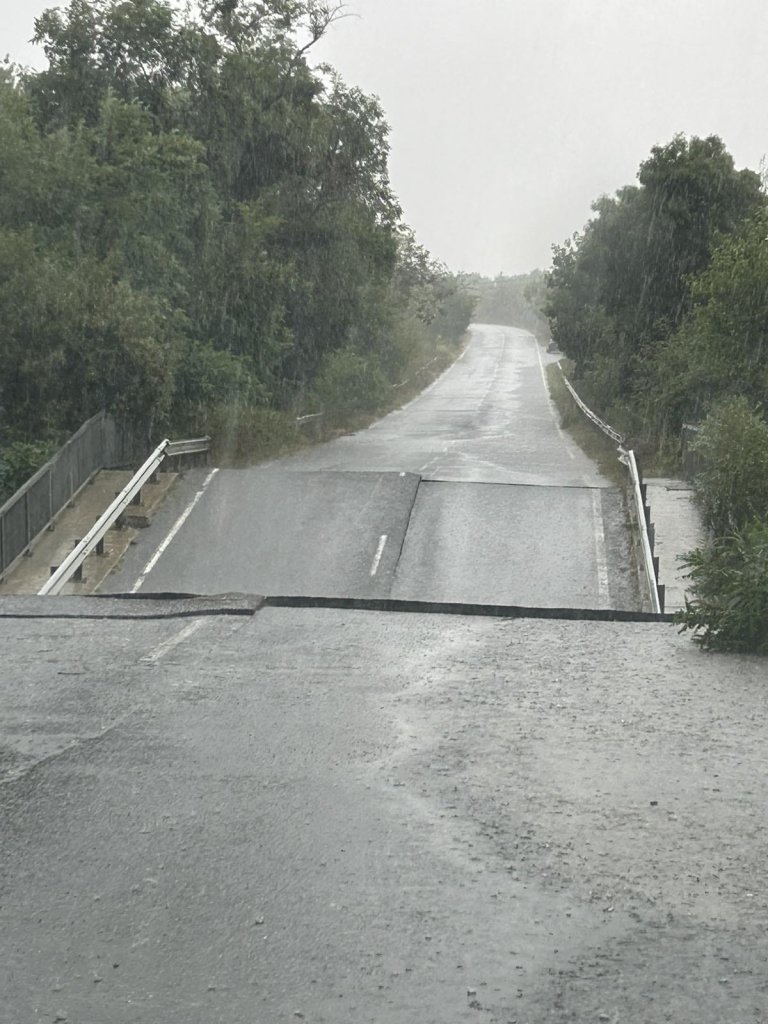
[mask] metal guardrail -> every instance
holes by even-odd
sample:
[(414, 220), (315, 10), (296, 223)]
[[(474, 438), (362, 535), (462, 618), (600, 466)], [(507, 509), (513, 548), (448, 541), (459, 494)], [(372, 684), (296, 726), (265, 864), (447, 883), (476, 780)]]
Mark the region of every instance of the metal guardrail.
[(170, 442), (166, 439), (154, 451), (106, 510), (87, 534), (54, 572), (39, 592), (39, 596), (56, 595), (81, 565), (143, 486), (157, 470), (164, 458)]
[(625, 437), (614, 429), (590, 410), (582, 400), (575, 390), (562, 369), (562, 366), (558, 363), (565, 385), (571, 395), (574, 399), (581, 410), (596, 426), (619, 445), (623, 447), (625, 444)]
[(80, 568), (87, 557), (97, 546), (127, 507), (139, 494), (143, 486), (152, 478), (165, 458), (205, 452), (209, 451), (211, 438), (205, 437), (179, 441), (163, 440), (142, 465), (86, 535), (53, 573), (50, 578), (39, 592), (39, 596), (57, 595), (75, 572)]
[(628, 449), (625, 451), (628, 468), (630, 472), (638, 522), (640, 530), (644, 569), (653, 611), (659, 614), (664, 613), (664, 585), (659, 583), (658, 576), (658, 561), (653, 552), (653, 546), (650, 533), (650, 509), (645, 500), (642, 484), (634, 450)]
[(99, 470), (127, 464), (135, 457), (134, 440), (125, 427), (118, 424), (102, 411), (86, 422), (40, 470), (0, 507), (0, 579), (10, 572), (21, 557), (31, 549), (37, 539), (55, 520), (60, 513)]
[(564, 381), (569, 392), (588, 419), (617, 444), (621, 460), (629, 470), (640, 535), (644, 572), (648, 588), (648, 593), (653, 612), (657, 614), (663, 614), (665, 587), (658, 581), (658, 560), (653, 553), (652, 527), (650, 521), (650, 507), (646, 504), (643, 484), (634, 451), (626, 446), (626, 438), (590, 410), (576, 392), (559, 363), (557, 363)]
[(171, 457), (209, 452), (211, 444), (211, 437), (207, 435), (202, 437), (177, 441), (168, 441), (165, 453), (165, 457)]

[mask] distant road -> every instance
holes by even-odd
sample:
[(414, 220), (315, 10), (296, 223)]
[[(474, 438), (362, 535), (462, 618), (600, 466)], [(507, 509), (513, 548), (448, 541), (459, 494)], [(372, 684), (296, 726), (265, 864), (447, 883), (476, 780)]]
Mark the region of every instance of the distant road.
[(631, 608), (639, 607), (621, 496), (560, 429), (543, 378), (544, 356), (530, 333), (509, 327), (477, 325), (464, 355), (417, 399), (367, 429), (292, 457), (249, 469), (189, 474), (119, 573), (107, 582), (110, 593), (139, 588), (142, 593), (177, 591), (204, 594), (234, 592), (320, 596), (388, 597), (541, 606)]

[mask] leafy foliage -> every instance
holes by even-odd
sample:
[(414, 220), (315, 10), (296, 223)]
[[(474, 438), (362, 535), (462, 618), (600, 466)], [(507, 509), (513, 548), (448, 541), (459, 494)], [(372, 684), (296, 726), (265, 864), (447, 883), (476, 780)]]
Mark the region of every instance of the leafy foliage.
[(351, 349), (331, 352), (323, 361), (316, 384), (316, 392), (324, 408), (333, 416), (348, 416), (352, 414), (374, 412), (381, 402), (385, 384), (382, 372), (376, 361), (368, 359)]
[(734, 533), (716, 540), (708, 546), (689, 553), (683, 562), (692, 584), (694, 598), (686, 601), (686, 609), (676, 617), (683, 629), (694, 631), (694, 640), (706, 648), (717, 651), (768, 653), (768, 519), (754, 520)]
[(49, 442), (27, 442), (15, 441), (0, 448), (0, 506), (13, 495), (32, 475), (46, 463), (53, 453), (54, 446)]
[(702, 460), (704, 468), (697, 478), (697, 492), (706, 525), (715, 536), (725, 536), (768, 514), (768, 423), (752, 410), (744, 397), (726, 400), (714, 409), (705, 422), (694, 446)]
[(676, 446), (684, 422), (703, 422), (695, 447), (703, 468), (695, 483), (711, 543), (687, 556), (693, 596), (680, 620), (706, 648), (767, 651), (768, 613), (768, 426), (763, 415), (768, 403), (768, 211), (758, 175), (748, 170), (737, 171), (720, 138), (674, 138), (667, 146), (657, 146), (639, 169), (638, 184), (594, 203), (595, 216), (581, 233), (555, 249), (547, 307), (554, 337), (576, 363), (580, 389), (589, 402), (641, 443), (660, 451)]
[(731, 395), (742, 396), (756, 406), (768, 407), (768, 214), (761, 210), (731, 235), (723, 238), (714, 252), (710, 266), (691, 284), (692, 312), (676, 333), (660, 346), (655, 363), (648, 375), (649, 388), (654, 391), (659, 429), (677, 433), (685, 420), (697, 422), (718, 402)]
[[(388, 128), (378, 101), (343, 83), (330, 69), (312, 71), (305, 56), (340, 11), (318, 0), (204, 0), (183, 14), (171, 0), (71, 0), (66, 9), (46, 11), (35, 24), (49, 62), (43, 72), (0, 75), (0, 311), (4, 325), (0, 382), (0, 434), (30, 439), (72, 429), (101, 408), (123, 415), (150, 436), (210, 409), (230, 408), (241, 423), (248, 409), (291, 409), (321, 381), (326, 388), (333, 363), (368, 366), (369, 382), (386, 389), (421, 355), (421, 346), (457, 339), (468, 326), (472, 304), (456, 279), (421, 250), (416, 273), (388, 176)], [(423, 313), (420, 330), (412, 331), (416, 309)], [(352, 373), (349, 388), (365, 383)]]
[(602, 197), (593, 204), (594, 217), (580, 234), (555, 249), (546, 310), (555, 339), (566, 354), (577, 362), (579, 379), (585, 381), (588, 398), (608, 415), (621, 402), (625, 413), (644, 423), (649, 415), (660, 426), (655, 389), (660, 379), (656, 371), (659, 350), (685, 325), (697, 297), (695, 281), (707, 270), (717, 245), (766, 208), (758, 174), (748, 170), (737, 171), (721, 140), (715, 136), (705, 139), (676, 136), (668, 145), (655, 147), (638, 172), (639, 185), (623, 188), (613, 197)]

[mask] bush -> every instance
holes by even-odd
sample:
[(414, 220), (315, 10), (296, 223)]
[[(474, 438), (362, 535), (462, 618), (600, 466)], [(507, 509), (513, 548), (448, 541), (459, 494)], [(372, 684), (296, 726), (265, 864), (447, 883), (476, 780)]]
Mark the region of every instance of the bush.
[(762, 519), (768, 512), (768, 424), (755, 412), (744, 398), (726, 400), (714, 409), (705, 422), (692, 448), (699, 454), (705, 467), (696, 478), (698, 496), (706, 526), (719, 538), (743, 528), (754, 519)]
[(357, 414), (374, 413), (387, 402), (389, 387), (384, 374), (377, 360), (362, 355), (350, 348), (332, 352), (324, 357), (315, 384), (315, 391), (325, 411), (332, 417), (344, 417)]
[(676, 618), (684, 630), (693, 630), (695, 641), (705, 648), (717, 651), (768, 653), (768, 517), (750, 524), (728, 536), (687, 554), (682, 562), (692, 583), (693, 600), (686, 599), (686, 608)]
[(245, 359), (229, 352), (217, 350), (208, 344), (191, 342), (188, 346), (176, 372), (174, 400), (178, 408), (197, 405), (209, 406), (228, 405), (245, 405), (262, 406), (266, 404), (267, 396), (265, 388), (249, 368)]
[(175, 421), (174, 428), (179, 434), (189, 436), (201, 436), (207, 434), (212, 437), (212, 463), (221, 466), (238, 466), (251, 464), (267, 458), (277, 457), (297, 449), (303, 442), (294, 416), (289, 413), (268, 408), (246, 406), (233, 403), (191, 407)]
[(2, 504), (16, 492), (40, 468), (46, 463), (53, 453), (56, 447), (52, 442), (41, 441), (27, 442), (17, 441), (0, 448), (0, 504)]

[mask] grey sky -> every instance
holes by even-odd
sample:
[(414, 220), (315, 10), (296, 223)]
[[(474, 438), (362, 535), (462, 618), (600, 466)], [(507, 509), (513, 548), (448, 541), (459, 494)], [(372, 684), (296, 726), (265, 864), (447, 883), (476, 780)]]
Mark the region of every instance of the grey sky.
[[(593, 199), (633, 181), (639, 164), (654, 144), (666, 142), (678, 131), (699, 135), (720, 134), (739, 166), (758, 168), (768, 145), (763, 103), (768, 91), (768, 4), (761, 0), (349, 0), (348, 10), (357, 15), (338, 22), (313, 58), (333, 63), (347, 81), (379, 96), (391, 127), (392, 184), (420, 241), (454, 270), (517, 273), (549, 264), (550, 247), (584, 225)], [(23, 45), (32, 33), (33, 15), (51, 4), (45, 0), (2, 0), (3, 49), (22, 62), (35, 60), (34, 50)]]

